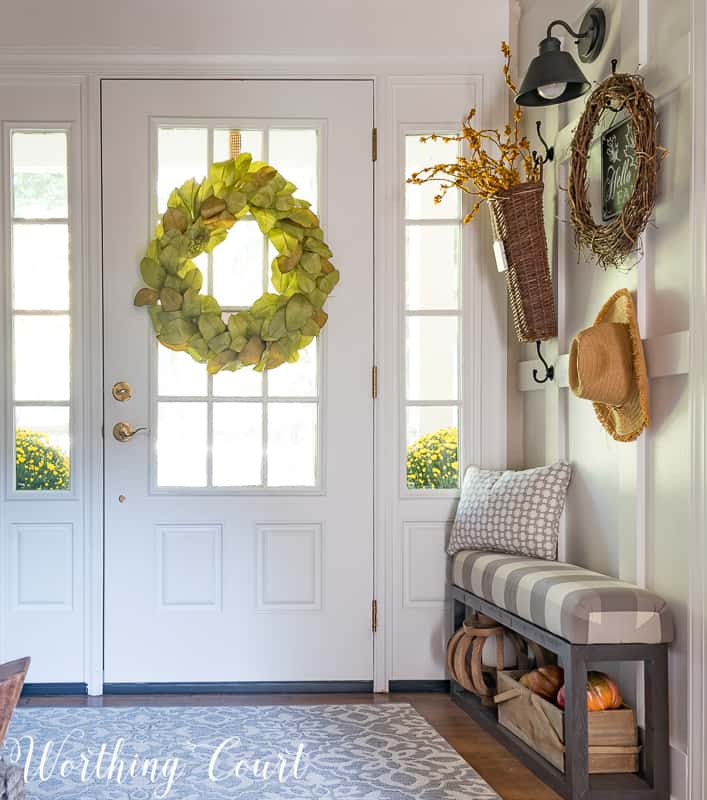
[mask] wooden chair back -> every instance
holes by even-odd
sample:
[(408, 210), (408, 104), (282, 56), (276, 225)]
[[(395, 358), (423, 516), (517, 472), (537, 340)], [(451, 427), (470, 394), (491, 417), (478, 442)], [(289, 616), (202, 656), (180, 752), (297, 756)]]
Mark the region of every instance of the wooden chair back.
[(0, 665), (0, 748), (2, 748), (12, 715), (17, 705), (30, 664), (31, 659), (27, 657)]

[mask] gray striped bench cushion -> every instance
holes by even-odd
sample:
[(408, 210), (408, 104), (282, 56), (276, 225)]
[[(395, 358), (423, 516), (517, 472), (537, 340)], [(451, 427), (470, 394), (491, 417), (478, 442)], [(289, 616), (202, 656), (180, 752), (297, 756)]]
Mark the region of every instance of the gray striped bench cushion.
[(673, 641), (672, 617), (666, 603), (659, 597), (634, 585), (569, 564), (474, 550), (463, 550), (453, 557), (452, 580), (455, 585), (573, 643), (658, 643)]

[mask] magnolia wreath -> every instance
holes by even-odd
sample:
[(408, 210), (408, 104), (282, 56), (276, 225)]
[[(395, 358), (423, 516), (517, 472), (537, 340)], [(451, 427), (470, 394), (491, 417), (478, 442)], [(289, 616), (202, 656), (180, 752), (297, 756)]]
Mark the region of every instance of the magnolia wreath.
[[(328, 319), (323, 306), (339, 279), (317, 215), (311, 211), (309, 201), (293, 197), (297, 187), (265, 162), (253, 161), (250, 153), (242, 153), (236, 158), (210, 165), (209, 176), (199, 183), (192, 178), (171, 192), (165, 211), (139, 267), (145, 286), (136, 293), (134, 305), (147, 307), (159, 342), (168, 349), (187, 352), (194, 360), (206, 364), (209, 374), (251, 366), (258, 372), (299, 360), (299, 352), (318, 335)], [(278, 252), (272, 263), (272, 284), (276, 293), (265, 292), (247, 309), (225, 316), (216, 297), (202, 293), (203, 275), (193, 260), (202, 253), (208, 253), (226, 239), (229, 229), (250, 213)]]
[[(628, 74), (612, 74), (593, 91), (588, 100), (573, 137), (568, 191), (577, 248), (592, 250), (602, 268), (623, 266), (626, 258), (635, 251), (639, 237), (645, 228), (654, 210), (656, 196), (658, 165), (667, 152), (657, 144), (657, 129), (653, 96), (646, 91), (642, 76)], [(588, 196), (587, 163), (595, 129), (606, 112), (624, 112), (630, 120), (637, 162), (637, 174), (632, 194), (619, 215), (604, 225), (594, 221)]]

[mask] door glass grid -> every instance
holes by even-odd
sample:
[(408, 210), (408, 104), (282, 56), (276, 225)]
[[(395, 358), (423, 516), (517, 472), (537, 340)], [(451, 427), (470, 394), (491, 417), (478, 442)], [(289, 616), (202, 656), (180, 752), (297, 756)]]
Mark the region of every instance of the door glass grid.
[[(462, 253), (462, 211), (459, 191), (451, 190), (440, 204), (434, 202), (438, 190), (434, 184), (405, 184), (404, 316), (403, 345), (405, 364), (403, 395), (405, 485), (408, 490), (432, 490), (455, 489), (459, 487), (459, 424), (462, 406), (461, 385), (462, 284), (461, 275)], [(430, 164), (454, 162), (459, 154), (459, 142), (430, 141), (421, 143), (419, 134), (405, 136), (404, 172), (406, 177)]]
[[(156, 346), (157, 487), (162, 488), (315, 488), (319, 483), (319, 447), (320, 347), (317, 339), (302, 352), (297, 363), (283, 365), (271, 372), (257, 373), (251, 368), (208, 376), (204, 365), (195, 362), (186, 355)], [(231, 313), (248, 307), (265, 291), (274, 291), (270, 279), (270, 264), (274, 254), (252, 216), (238, 221), (224, 242), (210, 254), (202, 254), (196, 262), (204, 275), (204, 290), (217, 298), (226, 317)], [(190, 177), (202, 180), (211, 162), (230, 158), (228, 127), (164, 125), (157, 130), (157, 162), (155, 219), (164, 211), (170, 191)], [(317, 205), (319, 172), (318, 132), (314, 129), (274, 127), (241, 131), (241, 152), (250, 152), (255, 160), (272, 161), (278, 170), (298, 186), (298, 195)]]
[(14, 488), (18, 491), (61, 492), (71, 488), (70, 446), (71, 438), (71, 338), (70, 223), (68, 176), (68, 131), (61, 129), (14, 129), (9, 131), (10, 169), (10, 235), (12, 350), (12, 395), (14, 422)]

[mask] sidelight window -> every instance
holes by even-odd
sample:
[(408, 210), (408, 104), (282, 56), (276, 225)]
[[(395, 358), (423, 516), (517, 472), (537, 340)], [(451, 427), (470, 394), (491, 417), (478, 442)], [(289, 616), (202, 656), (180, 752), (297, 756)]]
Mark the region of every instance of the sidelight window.
[(68, 184), (68, 130), (10, 130), (10, 192), (9, 205), (10, 227), (9, 248), (11, 280), (12, 342), (12, 395), (15, 448), (15, 489), (19, 491), (67, 491), (71, 483), (71, 312), (69, 195)]
[[(403, 396), (405, 483), (408, 490), (456, 489), (459, 485), (459, 424), (462, 406), (461, 385), (462, 278), (461, 273), (462, 246), (461, 242), (462, 212), (459, 191), (450, 191), (442, 203), (434, 203), (438, 185), (428, 183), (419, 186), (406, 183), (404, 221), (404, 316), (403, 335), (404, 369)], [(454, 161), (459, 153), (458, 142), (429, 141), (422, 144), (419, 134), (405, 136), (405, 177), (430, 164)]]

